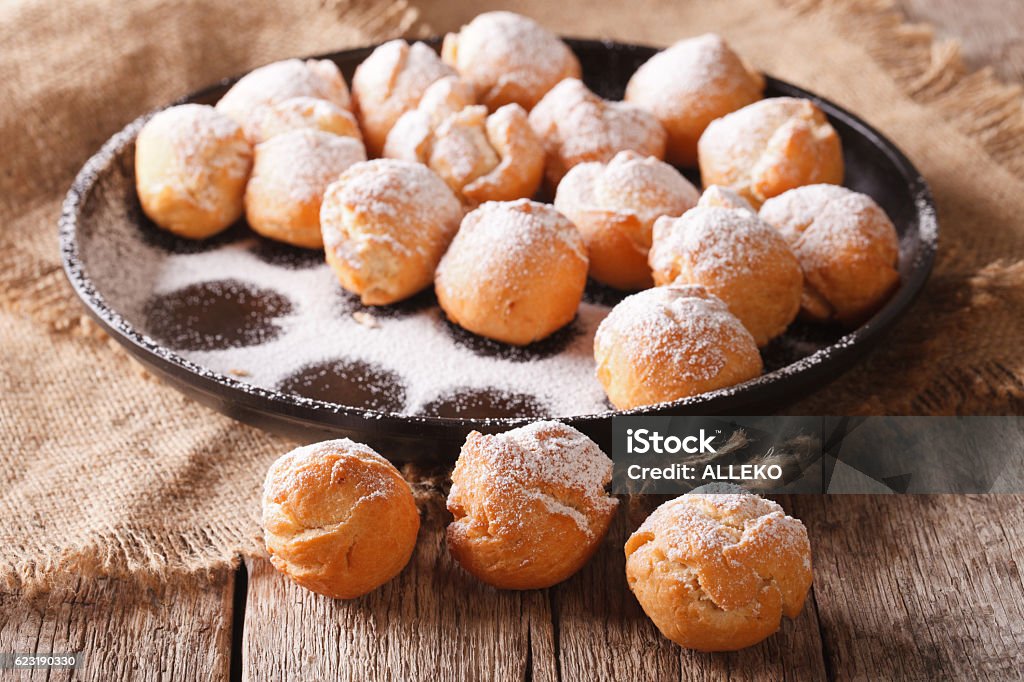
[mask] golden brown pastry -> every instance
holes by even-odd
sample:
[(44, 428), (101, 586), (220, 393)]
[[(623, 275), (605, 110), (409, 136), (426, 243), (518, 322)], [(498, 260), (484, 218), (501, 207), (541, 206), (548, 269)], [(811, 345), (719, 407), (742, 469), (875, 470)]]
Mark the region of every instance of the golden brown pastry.
[(698, 206), (678, 218), (660, 218), (655, 224), (653, 242), (649, 257), (655, 283), (659, 285), (673, 283), (701, 285), (724, 302), (752, 334), (759, 347), (783, 332), (799, 312), (803, 280), (799, 262), (782, 236), (750, 210)]
[(516, 103), (528, 111), (553, 87), (564, 78), (578, 78), (582, 75), (579, 61), (565, 43), (531, 19), (511, 12), (495, 11), (478, 15), (457, 33), (450, 33), (445, 36), (442, 49), (442, 58), (459, 72), (460, 76), (473, 85), (479, 101), (493, 111), (507, 104)]
[(666, 158), (675, 164), (693, 167), (697, 165), (697, 142), (707, 126), (714, 120), (761, 99), (764, 87), (764, 77), (746, 65), (721, 36), (710, 33), (680, 41), (653, 56), (634, 73), (627, 86), (624, 100), (651, 110), (666, 129), (668, 136)]
[(811, 550), (805, 526), (797, 519), (788, 516), (777, 503), (749, 494), (687, 494), (663, 504), (654, 511), (625, 543), (627, 582), (643, 608), (664, 636), (681, 646), (706, 652), (738, 650), (758, 643), (780, 629), (782, 615), (793, 619), (800, 613), (812, 581)]
[(542, 179), (544, 164), (544, 149), (529, 124), (526, 113), (518, 104), (509, 104), (488, 115), (487, 108), (481, 105), (469, 106), (449, 115), (434, 128), (407, 125), (408, 117), (425, 115), (419, 111), (406, 113), (389, 135), (384, 156), (397, 155), (424, 163), (441, 176), (450, 187), (469, 205), (476, 205), (485, 201), (504, 201), (531, 197), (537, 190)]
[(699, 195), (693, 185), (671, 166), (653, 157), (644, 157), (632, 151), (622, 151), (606, 164), (593, 162), (576, 165), (566, 175), (558, 186), (554, 205), (578, 227), (587, 243), (591, 278), (619, 289), (635, 290), (652, 287), (652, 277), (647, 258), (651, 243), (653, 223), (661, 216), (680, 216), (695, 205)]
[(326, 187), (352, 165), (365, 160), (365, 150), (357, 139), (305, 128), (278, 135), (256, 146), (253, 172), (245, 194), (246, 217), (252, 230), (267, 237), (300, 247), (319, 248), (323, 246), (319, 220), (320, 206)]
[(842, 183), (844, 168), (840, 139), (822, 111), (811, 100), (783, 97), (761, 100), (712, 122), (701, 137), (698, 146), (701, 175), (704, 186), (723, 185), (734, 190), (757, 207), (767, 199), (799, 186), (820, 183)]
[(252, 123), (263, 114), (262, 109), (295, 97), (310, 97), (328, 101), (342, 109), (351, 109), (351, 102), (348, 88), (336, 64), (329, 60), (309, 60), (289, 59), (259, 67), (240, 79), (216, 104), (217, 110), (236, 120), (242, 126), (250, 140), (255, 143), (254, 131), (251, 127)]
[(632, 104), (605, 100), (592, 92), (579, 79), (571, 78), (564, 80), (549, 91), (530, 113), (529, 120), (535, 131), (542, 140), (546, 151), (546, 175), (549, 187), (553, 191), (569, 169), (578, 164), (586, 162), (609, 162), (619, 151), (632, 150), (643, 156), (652, 156), (658, 159), (664, 158), (666, 131), (652, 114)]
[(210, 106), (186, 104), (172, 107), (158, 113), (145, 124), (136, 139), (135, 160), (136, 189), (143, 210), (148, 217), (161, 227), (180, 236), (192, 239), (201, 239), (220, 232), (242, 216), (244, 190), (252, 165), (252, 150), (239, 125)]
[(756, 211), (749, 202), (733, 190), (719, 185), (711, 185), (704, 190), (696, 205), (700, 207), (710, 208), (712, 207), (734, 209), (741, 209), (756, 213)]
[(699, 286), (671, 284), (642, 291), (622, 300), (601, 323), (595, 336), (594, 349), (598, 378), (612, 404), (619, 409), (630, 409), (679, 399), (738, 384), (760, 375), (763, 364), (754, 338), (723, 302)]
[(446, 505), (455, 518), (447, 529), (447, 545), (454, 557), (472, 576), (501, 589), (543, 589), (567, 579), (587, 562), (604, 539), (618, 502), (604, 490), (611, 479), (612, 463), (593, 441), (572, 427), (553, 421), (542, 421), (496, 435), (483, 435), (475, 431), (469, 434), (452, 474), (452, 486)]
[(389, 304), (408, 297), (430, 285), (437, 265), (456, 232), (463, 214), (459, 200), (440, 178), (423, 165), (393, 159), (379, 159), (354, 165), (327, 189), (320, 212), (320, 220), (327, 262), (345, 289), (359, 295), (363, 303), (369, 305)]
[(900, 278), (896, 269), (899, 253), (899, 238), (889, 217), (870, 197), (835, 185), (811, 185), (792, 190), (766, 202), (760, 212), (761, 218), (776, 228), (789, 243), (803, 268), (805, 282), (802, 310), (805, 315), (819, 321), (835, 319), (847, 326), (856, 326), (876, 312), (898, 286)]
[(476, 104), (475, 92), (470, 85), (456, 76), (447, 76), (432, 83), (424, 92), (417, 107), (402, 114), (388, 133), (382, 153), (383, 157), (423, 163), (429, 156), (429, 143), (435, 129), (448, 117)]
[(511, 344), (524, 345), (544, 338), (573, 320), (586, 284), (587, 263), (586, 248), (580, 233), (568, 219), (549, 205), (522, 199), (510, 202), (488, 202), (466, 215), (456, 236), (437, 269), (435, 287), (439, 304), (451, 321), (474, 333)]
[(357, 68), (352, 79), (352, 93), (354, 107), (361, 126), (368, 153), (373, 157), (381, 155), (388, 133), (402, 114), (415, 108), (428, 87), (437, 80), (456, 74), (451, 68), (442, 62), (437, 53), (427, 45), (421, 42), (410, 44), (403, 40), (397, 39), (380, 45)]
[(250, 120), (251, 141), (255, 144), (265, 141), (276, 135), (298, 129), (309, 128), (362, 141), (362, 136), (356, 118), (351, 111), (339, 107), (331, 101), (305, 96), (288, 99), (278, 103), (261, 108)]
[(272, 463), (265, 480), (262, 504), (262, 520), (266, 547), (275, 568), (305, 588), (332, 598), (351, 599), (370, 592), (395, 577), (409, 561), (415, 546), (420, 520), (411, 490), (394, 466), (367, 446), (346, 439), (318, 443), (293, 450)]

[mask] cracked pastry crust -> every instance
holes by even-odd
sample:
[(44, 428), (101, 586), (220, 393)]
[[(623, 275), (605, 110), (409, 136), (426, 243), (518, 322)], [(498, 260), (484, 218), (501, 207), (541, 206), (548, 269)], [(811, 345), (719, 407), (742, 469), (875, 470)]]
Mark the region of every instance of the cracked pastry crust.
[[(800, 264), (787, 242), (773, 227), (746, 208), (721, 208), (713, 206), (699, 206), (676, 218), (665, 217), (657, 219), (653, 232), (653, 244), (648, 256), (656, 285), (672, 283), (701, 285), (722, 300), (751, 333), (760, 348), (784, 331), (799, 313), (804, 282)], [(725, 194), (714, 193), (707, 203), (725, 202), (729, 200)]]
[(362, 136), (353, 112), (342, 108), (327, 100), (304, 96), (290, 98), (278, 103), (261, 108), (251, 119), (251, 138), (254, 144), (261, 143), (275, 136), (292, 130), (309, 128), (345, 137), (350, 137), (362, 142)]
[(553, 87), (564, 78), (582, 76), (579, 61), (567, 45), (532, 19), (512, 12), (494, 11), (478, 15), (457, 33), (450, 33), (445, 36), (442, 48), (442, 58), (459, 72), (462, 77), (474, 87), (479, 101), (493, 111), (507, 104), (516, 103), (528, 111)]
[(638, 68), (627, 85), (624, 100), (651, 110), (666, 129), (668, 136), (666, 158), (674, 164), (692, 167), (697, 166), (697, 146), (700, 136), (712, 121), (760, 99), (764, 88), (764, 78), (745, 63), (720, 36), (711, 33), (680, 41), (658, 53)]
[(854, 327), (864, 321), (883, 305), (901, 281), (898, 271), (899, 241), (893, 224), (882, 208), (869, 196), (834, 185), (812, 185), (792, 190), (764, 203), (760, 213), (762, 219), (777, 229), (789, 243), (803, 268), (805, 283), (801, 305), (802, 315), (817, 321), (837, 320), (847, 326)]
[(378, 159), (352, 166), (328, 187), (320, 212), (320, 221), (327, 262), (344, 288), (358, 295), (365, 305), (381, 305), (393, 303), (408, 297), (429, 286), (437, 266), (458, 229), (463, 212), (457, 197), (437, 175), (421, 164), (391, 159)]
[(455, 74), (452, 68), (442, 62), (437, 53), (425, 43), (417, 42), (410, 44), (403, 40), (397, 39), (380, 45), (357, 67), (352, 80), (352, 93), (353, 105), (362, 130), (368, 154), (372, 157), (380, 156), (391, 128), (404, 113), (416, 108), (428, 87), (437, 80)]
[(446, 532), (448, 549), (463, 568), (484, 582), (503, 589), (541, 589), (563, 581), (579, 570), (591, 557), (605, 537), (617, 507), (617, 500), (604, 491), (611, 478), (612, 463), (593, 441), (573, 428), (554, 421), (539, 422), (498, 435), (469, 434), (452, 474), (452, 487), (446, 505), (454, 517)]
[(185, 238), (202, 239), (220, 232), (242, 216), (244, 191), (252, 167), (253, 151), (238, 124), (212, 107), (198, 104), (185, 104), (164, 109), (148, 121), (137, 136), (135, 151), (136, 188), (143, 212), (160, 227)]
[(686, 648), (709, 652), (738, 650), (760, 642), (778, 630), (783, 615), (794, 619), (801, 611), (812, 580), (811, 555), (806, 529), (800, 521), (787, 515), (777, 503), (753, 495), (687, 494), (659, 506), (627, 541), (625, 546), (627, 582), (646, 613), (667, 638)]
[(587, 162), (609, 162), (619, 151), (632, 150), (643, 156), (652, 156), (658, 159), (664, 159), (666, 136), (664, 129), (651, 112), (626, 102), (605, 100), (587, 88), (580, 79), (567, 78), (551, 89), (529, 114), (530, 123), (544, 144), (546, 153), (546, 177), (549, 189), (554, 191), (565, 174), (576, 165)]
[(394, 466), (367, 446), (342, 438), (302, 447), (284, 455), (272, 464), (265, 479), (262, 503), (262, 521), (266, 547), (275, 568), (305, 588), (332, 598), (349, 599), (368, 593), (395, 577), (408, 562), (415, 546), (420, 520), (411, 489)]
[(695, 187), (671, 166), (653, 157), (644, 157), (632, 151), (622, 151), (606, 164), (594, 162), (577, 165), (570, 170), (559, 185), (554, 202), (555, 207), (569, 218), (579, 229), (587, 245), (591, 278), (622, 290), (640, 290), (654, 285), (648, 260), (654, 222), (662, 216), (680, 216), (697, 203), (699, 194)]
[(712, 122), (701, 136), (698, 146), (701, 177), (705, 186), (722, 185), (736, 191), (757, 208), (767, 199), (799, 186), (821, 183), (838, 184), (843, 181), (844, 165), (840, 139), (823, 112), (810, 100), (784, 97), (758, 101)]

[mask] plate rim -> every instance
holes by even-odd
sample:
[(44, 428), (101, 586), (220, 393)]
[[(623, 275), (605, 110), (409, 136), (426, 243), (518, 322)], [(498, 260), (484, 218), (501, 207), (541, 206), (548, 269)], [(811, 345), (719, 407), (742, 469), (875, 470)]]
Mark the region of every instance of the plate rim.
[[(77, 233), (80, 210), (100, 174), (135, 138), (145, 121), (163, 109), (200, 98), (235, 82), (242, 74), (213, 83), (139, 116), (108, 139), (81, 167), (63, 200), (58, 226), (61, 261), (66, 276), (92, 318), (134, 356), (219, 401), (235, 402), (254, 410), (315, 428), (381, 428), (397, 436), (414, 426), (421, 437), (425, 428), (438, 435), (450, 435), (451, 430), (511, 428), (540, 419), (552, 419), (571, 424), (592, 424), (617, 416), (667, 414), (700, 406), (710, 407), (707, 413), (736, 395), (753, 393), (782, 381), (808, 383), (834, 369), (836, 376), (877, 343), (878, 337), (889, 330), (919, 296), (931, 274), (938, 247), (939, 227), (934, 199), (928, 183), (899, 147), (860, 117), (829, 100), (792, 83), (765, 74), (766, 89), (783, 90), (794, 96), (810, 99), (829, 114), (835, 113), (887, 156), (904, 179), (915, 208), (917, 248), (907, 277), (893, 296), (869, 320), (831, 344), (795, 362), (736, 385), (672, 401), (626, 410), (616, 410), (573, 416), (455, 418), (406, 415), (338, 404), (256, 386), (204, 367), (167, 348), (132, 325), (97, 290), (80, 255)], [(663, 48), (611, 40), (563, 37), (570, 47), (618, 49), (655, 53)], [(369, 53), (381, 43), (301, 58), (340, 60)], [(442, 41), (436, 36), (421, 40), (435, 47)], [(337, 419), (329, 424), (315, 418), (328, 414)]]

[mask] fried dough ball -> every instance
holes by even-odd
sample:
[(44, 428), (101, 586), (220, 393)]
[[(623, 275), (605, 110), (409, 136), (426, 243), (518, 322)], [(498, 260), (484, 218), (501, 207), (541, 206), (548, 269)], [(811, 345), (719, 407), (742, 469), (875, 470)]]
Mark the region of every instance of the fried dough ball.
[(650, 262), (655, 283), (659, 285), (673, 283), (701, 285), (724, 302), (752, 334), (758, 346), (763, 346), (786, 329), (799, 312), (803, 282), (800, 264), (784, 238), (771, 226), (746, 209), (697, 207), (678, 218), (661, 218), (655, 223)]
[(631, 295), (615, 306), (598, 328), (594, 343), (597, 376), (612, 404), (619, 409), (631, 409), (679, 399), (738, 384), (758, 376), (762, 369), (762, 361), (753, 337), (723, 302), (699, 286), (673, 284), (650, 289)]
[(807, 317), (820, 321), (834, 319), (851, 328), (866, 320), (881, 307), (899, 285), (900, 277), (898, 272), (899, 242), (895, 228), (883, 209), (869, 196), (834, 185), (812, 185), (794, 189), (766, 202), (760, 212), (761, 218), (778, 230), (789, 243), (803, 269), (805, 281), (802, 310)]
[(257, 144), (277, 135), (294, 130), (308, 128), (362, 141), (362, 137), (356, 118), (351, 111), (339, 107), (331, 101), (305, 96), (288, 99), (276, 104), (263, 107), (251, 120), (252, 142)]
[(699, 195), (695, 187), (671, 166), (653, 157), (644, 157), (632, 151), (622, 151), (606, 164), (592, 162), (575, 165), (559, 184), (554, 203), (555, 207), (570, 219), (581, 232), (587, 245), (591, 278), (618, 289), (637, 290), (650, 287), (653, 283), (648, 258), (654, 221), (663, 216), (680, 216), (695, 205)]
[(634, 73), (627, 86), (624, 100), (650, 110), (667, 130), (666, 159), (675, 164), (692, 167), (697, 166), (697, 143), (707, 126), (714, 120), (761, 99), (764, 87), (764, 77), (746, 65), (721, 36), (710, 33), (680, 41), (653, 56)]
[(840, 139), (822, 111), (810, 100), (786, 97), (761, 100), (712, 122), (701, 137), (698, 146), (701, 175), (704, 186), (721, 185), (731, 188), (757, 207), (767, 199), (799, 186), (820, 183), (840, 184), (845, 170)]

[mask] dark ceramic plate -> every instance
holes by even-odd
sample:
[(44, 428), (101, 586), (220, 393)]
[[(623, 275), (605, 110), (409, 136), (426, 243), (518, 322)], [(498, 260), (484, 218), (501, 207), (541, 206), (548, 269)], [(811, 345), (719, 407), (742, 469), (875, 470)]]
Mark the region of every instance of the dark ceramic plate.
[[(204, 243), (185, 242), (157, 229), (141, 213), (134, 193), (132, 160), (135, 136), (147, 117), (141, 117), (112, 138), (83, 168), (66, 198), (60, 223), (62, 259), (70, 282), (98, 323), (156, 374), (186, 394), (234, 418), (306, 441), (345, 436), (369, 443), (394, 460), (453, 459), (469, 430), (498, 431), (537, 417), (561, 418), (608, 445), (612, 412), (601, 397), (590, 367), (581, 375), (596, 320), (621, 296), (591, 286), (579, 318), (566, 331), (521, 352), (462, 333), (443, 321), (429, 292), (372, 316), (377, 349), (356, 342), (366, 334), (354, 327), (335, 329), (329, 325), (368, 321), (358, 303), (337, 290), (319, 255), (257, 238), (243, 223)], [(803, 96), (818, 102), (843, 140), (848, 187), (873, 196), (892, 218), (900, 237), (900, 288), (875, 316), (855, 331), (797, 323), (763, 352), (767, 373), (742, 385), (646, 409), (643, 413), (766, 414), (821, 386), (855, 363), (906, 310), (929, 276), (936, 250), (937, 226), (932, 199), (925, 181), (896, 147), (853, 114), (792, 85), (768, 77), (766, 96)], [(568, 40), (582, 62), (587, 84), (605, 98), (619, 98), (632, 72), (657, 51), (653, 48), (587, 40)], [(477, 384), (429, 395), (430, 366), (413, 381), (404, 375), (403, 361), (412, 363), (420, 345), (436, 355), (437, 377), (443, 383), (460, 374), (511, 377), (518, 390)], [(372, 47), (329, 54), (348, 78)], [(560, 372), (571, 378), (564, 386), (583, 395), (572, 410), (565, 410), (564, 396), (549, 389)], [(232, 82), (226, 81), (182, 100), (213, 104)], [(302, 354), (322, 338), (330, 338), (333, 355), (314, 362)], [(287, 288), (301, 281), (321, 293), (313, 308)], [(390, 366), (363, 358), (357, 348), (379, 351), (394, 343)], [(286, 366), (288, 376), (275, 376), (266, 369)]]

